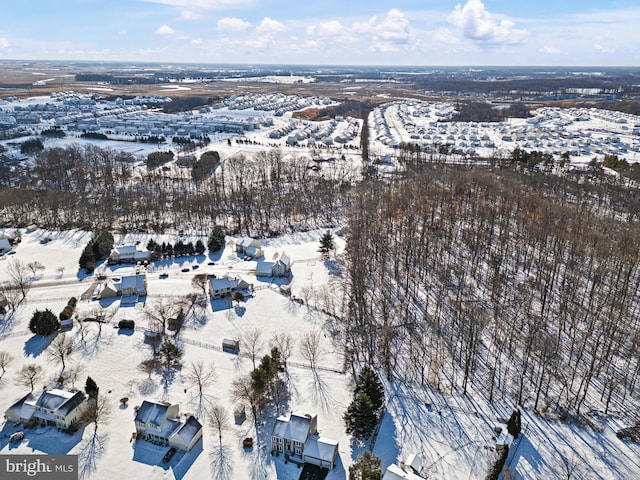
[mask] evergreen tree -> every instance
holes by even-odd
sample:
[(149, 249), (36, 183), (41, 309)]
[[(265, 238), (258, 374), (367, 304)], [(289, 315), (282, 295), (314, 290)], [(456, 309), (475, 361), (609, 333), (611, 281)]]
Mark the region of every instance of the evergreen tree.
[(507, 423), (507, 429), (508, 433), (512, 435), (516, 440), (521, 431), (521, 413), (519, 410), (515, 410), (512, 414)]
[(210, 253), (215, 252), (223, 248), (225, 244), (225, 228), (221, 225), (215, 225), (212, 229), (210, 234), (208, 240), (207, 246)]
[(356, 462), (349, 467), (349, 480), (381, 480), (381, 460), (370, 452), (366, 451), (361, 455), (359, 456)]
[(335, 245), (333, 235), (328, 229), (322, 236), (320, 240), (320, 246), (318, 252), (322, 254), (323, 258), (328, 258), (331, 251), (335, 249)]
[(174, 343), (169, 340), (165, 339), (162, 344), (159, 351), (160, 357), (161, 357), (166, 368), (168, 368), (175, 363), (179, 361), (182, 355), (181, 351)]
[(95, 381), (89, 376), (88, 375), (85, 385), (85, 391), (87, 395), (91, 398), (97, 398), (98, 393), (99, 389)]
[(354, 397), (359, 393), (365, 393), (369, 398), (374, 406), (375, 413), (379, 414), (384, 404), (384, 390), (379, 380), (377, 375), (369, 366), (365, 366), (360, 373), (357, 380), (354, 393)]
[(203, 255), (206, 249), (204, 243), (201, 241), (203, 240), (198, 239), (195, 245), (195, 253), (198, 255)]
[(33, 333), (39, 335), (49, 335), (58, 329), (60, 325), (58, 318), (49, 308), (42, 311), (38, 310), (34, 311), (29, 323), (29, 330)]
[(361, 392), (355, 395), (353, 400), (349, 406), (343, 418), (346, 424), (346, 432), (359, 440), (363, 440), (369, 438), (373, 433), (378, 422), (378, 416), (371, 400), (366, 394)]

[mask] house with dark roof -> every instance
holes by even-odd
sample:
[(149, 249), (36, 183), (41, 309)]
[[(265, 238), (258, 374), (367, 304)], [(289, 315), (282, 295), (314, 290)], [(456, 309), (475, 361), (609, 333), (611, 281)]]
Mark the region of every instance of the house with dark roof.
[(5, 413), (5, 418), (15, 421), (19, 421), (25, 423), (30, 422), (34, 422), (44, 425), (54, 426), (61, 429), (67, 429), (80, 420), (87, 407), (86, 396), (82, 391), (73, 392), (57, 389), (43, 391), (37, 399), (31, 392), (13, 404)]
[(298, 412), (290, 412), (279, 417), (276, 421), (272, 434), (271, 442), (273, 451), (280, 452), (286, 455), (299, 457), (303, 462), (313, 464), (324, 468), (333, 469), (338, 453), (338, 442), (327, 438), (320, 437), (317, 428), (317, 415)]
[(195, 417), (190, 416), (183, 421), (180, 415), (179, 405), (149, 401), (144, 400), (139, 409), (134, 420), (136, 431), (136, 439), (148, 441), (160, 445), (171, 446), (184, 451), (189, 451), (202, 438), (202, 425)]

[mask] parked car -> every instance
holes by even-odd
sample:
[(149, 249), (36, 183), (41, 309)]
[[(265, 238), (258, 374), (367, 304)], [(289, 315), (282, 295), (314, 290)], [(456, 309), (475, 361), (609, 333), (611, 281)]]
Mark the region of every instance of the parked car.
[(176, 452), (176, 448), (175, 447), (171, 447), (165, 454), (163, 457), (163, 462), (169, 462)]
[(186, 268), (182, 268), (181, 271), (185, 273), (190, 271), (190, 269), (185, 267)]
[(194, 264), (193, 266), (192, 264), (192, 269), (195, 270), (199, 268), (199, 265), (198, 264)]
[(24, 438), (24, 432), (21, 431), (13, 433), (10, 437), (10, 442), (15, 443), (22, 441)]
[(211, 261), (209, 262), (208, 263), (209, 266), (214, 266), (215, 264), (215, 262), (213, 261)]
[(169, 274), (166, 272), (164, 272), (159, 275), (160, 280), (161, 279), (165, 279), (168, 278)]

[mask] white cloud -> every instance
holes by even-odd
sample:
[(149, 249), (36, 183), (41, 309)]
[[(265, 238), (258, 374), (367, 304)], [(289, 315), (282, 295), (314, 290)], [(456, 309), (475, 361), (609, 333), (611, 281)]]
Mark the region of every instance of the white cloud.
[(257, 33), (265, 35), (270, 35), (286, 31), (286, 27), (282, 23), (272, 19), (268, 17), (264, 17), (260, 24), (255, 29)]
[(616, 52), (616, 49), (612, 47), (605, 46), (601, 44), (595, 42), (594, 46), (595, 50), (602, 53), (611, 54)]
[(482, 0), (468, 0), (464, 6), (458, 3), (448, 17), (449, 22), (456, 27), (462, 32), (463, 37), (479, 42), (489, 44), (510, 44), (521, 43), (527, 35), (527, 31), (514, 29), (515, 23), (509, 19), (488, 12), (483, 4)]
[(544, 47), (543, 47), (538, 50), (539, 52), (544, 54), (555, 55), (563, 53), (560, 49), (556, 47), (546, 46)]
[(226, 18), (219, 19), (216, 25), (218, 31), (237, 32), (241, 32), (247, 30), (251, 26), (250, 22), (237, 18), (224, 17)]
[(253, 0), (142, 0), (147, 2), (179, 7), (191, 10), (216, 10), (223, 9), (227, 7), (240, 6), (251, 4)]
[(179, 20), (186, 21), (194, 21), (192, 22), (204, 20), (202, 19), (206, 18), (201, 14), (198, 13), (191, 10), (183, 10), (179, 16)]
[(175, 35), (177, 32), (173, 29), (170, 27), (166, 25), (162, 25), (162, 26), (158, 28), (155, 32), (155, 34), (160, 35)]
[(128, 32), (126, 30), (122, 30), (117, 33), (119, 37), (120, 36), (126, 36)]
[(398, 51), (409, 44), (411, 27), (409, 21), (404, 13), (397, 9), (391, 9), (383, 19), (379, 21), (377, 16), (372, 17), (367, 23), (354, 23), (352, 26), (353, 31), (359, 35), (366, 35), (370, 37), (372, 51), (383, 52), (389, 52)]
[(9, 42), (6, 38), (2, 37), (0, 37), (0, 48), (6, 48), (9, 46)]
[(335, 37), (345, 35), (346, 31), (342, 24), (336, 20), (325, 22), (316, 25), (311, 25), (307, 27), (306, 31), (308, 35), (319, 37)]
[(201, 38), (191, 39), (191, 44), (195, 45), (199, 45), (203, 43), (202, 39)]

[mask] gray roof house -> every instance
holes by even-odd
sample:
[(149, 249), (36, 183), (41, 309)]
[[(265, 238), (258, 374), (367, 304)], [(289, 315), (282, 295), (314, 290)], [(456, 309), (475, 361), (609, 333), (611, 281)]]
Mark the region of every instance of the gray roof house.
[(283, 252), (278, 260), (274, 262), (272, 261), (265, 261), (257, 262), (256, 269), (256, 276), (271, 277), (285, 277), (291, 272), (291, 259)]
[(324, 468), (333, 469), (338, 453), (338, 442), (333, 440), (320, 437), (317, 430), (317, 415), (297, 412), (290, 412), (277, 418), (272, 434), (271, 442), (272, 450), (289, 455), (300, 457), (303, 462), (313, 464)]
[(34, 421), (39, 424), (55, 426), (61, 429), (67, 429), (80, 419), (86, 408), (86, 396), (82, 391), (73, 392), (57, 389), (43, 391), (37, 399), (32, 393), (27, 395), (16, 402), (5, 412), (5, 418), (16, 421), (25, 422)]
[(134, 245), (120, 245), (113, 248), (108, 259), (108, 264), (131, 263), (135, 263), (139, 261), (148, 261), (151, 256), (151, 252), (138, 246)]
[(249, 288), (249, 284), (240, 278), (220, 277), (222, 278), (210, 278), (210, 294), (213, 299), (221, 298), (227, 295), (230, 295), (238, 291), (244, 290)]
[(261, 245), (259, 241), (250, 237), (244, 237), (236, 242), (236, 252), (251, 256), (255, 258), (263, 257), (263, 251)]
[(202, 436), (202, 425), (195, 417), (189, 416), (184, 422), (180, 418), (179, 405), (154, 402), (145, 400), (140, 407), (134, 420), (136, 431), (136, 438), (162, 445), (174, 447), (179, 450), (190, 451)]

